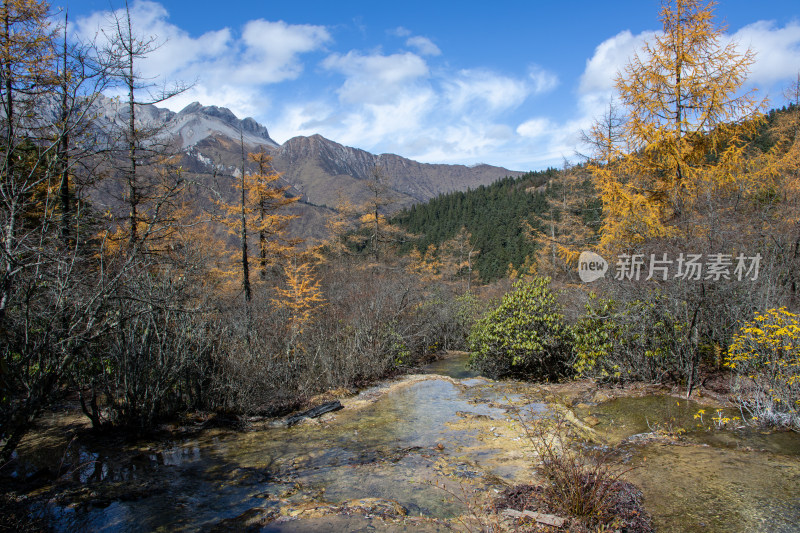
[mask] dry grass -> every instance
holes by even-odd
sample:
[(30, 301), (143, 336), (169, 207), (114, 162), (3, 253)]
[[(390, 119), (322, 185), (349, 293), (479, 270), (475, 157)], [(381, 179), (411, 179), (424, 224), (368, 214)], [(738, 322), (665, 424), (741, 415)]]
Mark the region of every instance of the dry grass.
[(570, 530), (602, 531), (606, 528), (619, 529), (624, 526), (626, 531), (651, 532), (650, 519), (641, 508), (641, 493), (633, 486), (620, 478), (632, 468), (623, 464), (613, 449), (594, 452), (577, 447), (569, 426), (563, 419), (558, 418), (554, 420), (540, 419), (530, 422), (520, 421), (530, 444), (539, 459), (537, 470), (542, 482), (539, 486), (530, 486), (524, 491), (510, 492), (504, 495), (505, 499), (524, 499), (516, 506), (555, 514), (570, 520)]

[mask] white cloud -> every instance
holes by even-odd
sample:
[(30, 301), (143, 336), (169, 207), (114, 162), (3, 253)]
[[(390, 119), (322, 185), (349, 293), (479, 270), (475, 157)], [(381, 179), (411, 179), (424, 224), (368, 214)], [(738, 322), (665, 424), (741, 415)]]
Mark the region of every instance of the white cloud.
[(596, 91), (610, 91), (614, 86), (614, 80), (616, 76), (627, 64), (636, 51), (642, 46), (645, 41), (654, 38), (655, 32), (644, 32), (634, 36), (630, 31), (626, 30), (606, 40), (597, 46), (592, 57), (586, 61), (586, 67), (580, 81), (579, 91), (584, 94)]
[(516, 128), (516, 132), (523, 137), (535, 138), (543, 136), (551, 132), (555, 127), (548, 118), (534, 118), (522, 123)]
[(282, 106), (282, 114), (268, 125), (271, 137), (280, 143), (296, 136), (308, 136), (319, 133), (327, 137), (326, 133), (341, 125), (342, 117), (337, 114), (337, 109), (322, 100), (313, 100)]
[(261, 93), (257, 87), (237, 84), (210, 85), (198, 83), (185, 92), (171, 98), (160, 106), (166, 105), (174, 111), (178, 111), (193, 102), (200, 102), (206, 105), (212, 105), (228, 108), (241, 118), (255, 116), (269, 109), (271, 102)]
[(399, 25), (398, 27), (387, 31), (388, 34), (398, 37), (408, 37), (413, 33), (408, 29)]
[(237, 76), (242, 82), (273, 83), (297, 78), (303, 67), (298, 58), (300, 54), (319, 49), (332, 39), (325, 27), (308, 25), (290, 25), (282, 21), (274, 22), (259, 19), (246, 23), (242, 35), (242, 43), (245, 49), (243, 62)]
[(344, 75), (347, 79), (337, 92), (341, 101), (351, 104), (385, 104), (414, 86), (417, 81), (427, 76), (429, 72), (428, 66), (422, 58), (415, 54), (408, 52), (400, 54), (384, 55), (379, 54), (363, 55), (353, 50), (344, 55), (332, 54), (321, 63), (324, 68)]
[[(303, 72), (302, 54), (322, 49), (332, 39), (326, 27), (306, 25), (291, 25), (282, 21), (272, 22), (259, 19), (247, 22), (238, 38), (230, 28), (208, 32), (196, 37), (169, 22), (169, 13), (163, 5), (149, 0), (138, 0), (131, 4), (130, 13), (134, 35), (155, 45), (153, 50), (138, 62), (139, 73), (142, 78), (156, 83), (165, 80), (195, 83), (191, 90), (163, 103), (175, 111), (194, 100), (198, 100), (207, 105), (219, 105), (228, 107), (238, 115), (245, 116), (264, 110), (265, 100), (261, 91), (265, 85), (295, 79)], [(124, 10), (98, 12), (77, 21), (75, 25), (77, 35), (84, 39), (97, 39), (100, 44), (107, 44), (113, 37), (114, 20), (124, 21)]]
[[(425, 130), (417, 137), (403, 144), (402, 148), (409, 153), (418, 154), (414, 157), (421, 161), (430, 161), (466, 164), (486, 161), (489, 154), (496, 156), (507, 146), (514, 142), (514, 131), (505, 124), (491, 123), (466, 119), (462, 121)], [(493, 163), (501, 163), (498, 159)]]
[(443, 82), (445, 95), (452, 109), (459, 112), (469, 109), (473, 111), (480, 111), (485, 108), (495, 112), (512, 108), (519, 106), (528, 96), (530, 89), (524, 81), (496, 74), (486, 70), (475, 69), (477, 70), (461, 70), (453, 80)]
[[(132, 3), (130, 11), (131, 21), (135, 37), (145, 42), (150, 42), (151, 51), (146, 54), (146, 59), (140, 62), (141, 75), (146, 78), (162, 78), (169, 77), (186, 70), (187, 66), (213, 59), (227, 53), (232, 43), (231, 29), (226, 28), (206, 33), (197, 38), (193, 38), (185, 31), (167, 22), (168, 12), (162, 5), (152, 1), (142, 0)], [(124, 11), (118, 10), (114, 12), (96, 12), (88, 17), (77, 20), (75, 30), (78, 36), (86, 40), (97, 39), (99, 45), (108, 45), (114, 38), (114, 22), (118, 19), (125, 29)]]
[(780, 81), (794, 78), (800, 70), (800, 23), (794, 21), (781, 28), (776, 28), (774, 21), (759, 21), (742, 28), (731, 36), (732, 40), (738, 43), (741, 53), (749, 47), (755, 54), (755, 62), (750, 69), (749, 82), (758, 86), (768, 86)]
[[(343, 138), (352, 144), (372, 140), (379, 140), (390, 145), (402, 143), (405, 138), (412, 137), (430, 125), (427, 120), (436, 100), (436, 96), (432, 89), (422, 89), (404, 93), (392, 101), (384, 104), (367, 104), (364, 109), (365, 113), (360, 113), (362, 125), (360, 134), (356, 128), (346, 128), (342, 133)], [(372, 146), (381, 144), (376, 142)]]
[(558, 86), (559, 82), (558, 76), (538, 66), (532, 66), (529, 70), (529, 76), (533, 83), (533, 93), (537, 94), (549, 92)]
[(428, 38), (420, 36), (410, 37), (406, 42), (406, 45), (415, 48), (421, 55), (437, 56), (441, 55), (441, 50)]

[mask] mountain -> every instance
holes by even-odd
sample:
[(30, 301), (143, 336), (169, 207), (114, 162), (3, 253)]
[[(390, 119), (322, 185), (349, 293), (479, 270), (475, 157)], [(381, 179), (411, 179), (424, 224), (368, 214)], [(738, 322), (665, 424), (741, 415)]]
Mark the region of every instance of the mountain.
[[(160, 136), (173, 139), (182, 150), (189, 149), (210, 136), (219, 135), (236, 141), (240, 141), (240, 132), (245, 144), (252, 146), (262, 145), (274, 148), (279, 145), (269, 136), (268, 130), (250, 117), (240, 120), (228, 109), (215, 106), (202, 106), (198, 101), (190, 104), (178, 113), (152, 105), (138, 105), (136, 111), (137, 122), (143, 126), (159, 130)], [(119, 100), (99, 95), (95, 103), (96, 114), (105, 122), (121, 125), (126, 124), (129, 115), (126, 103)]]
[(275, 169), (283, 173), (284, 179), (303, 193), (304, 198), (315, 204), (333, 206), (331, 194), (340, 192), (355, 202), (366, 199), (370, 192), (364, 184), (372, 179), (377, 167), (384, 182), (394, 194), (394, 207), (398, 208), (425, 201), (444, 193), (466, 190), (491, 183), (506, 176), (517, 176), (523, 173), (488, 165), (471, 166), (421, 163), (393, 154), (375, 155), (360, 149), (344, 146), (318, 135), (307, 137), (296, 137), (287, 141), (273, 152)]
[[(247, 152), (263, 150), (273, 155), (273, 166), (282, 176), (284, 183), (290, 185), (290, 193), (301, 198), (295, 209), (307, 219), (296, 225), (297, 234), (320, 236), (323, 217), (344, 197), (356, 206), (363, 203), (373, 194), (367, 186), (377, 170), (387, 188), (392, 203), (385, 210), (391, 212), (434, 198), (441, 194), (470, 189), (489, 184), (507, 176), (518, 176), (523, 173), (484, 164), (474, 166), (420, 163), (394, 154), (375, 155), (363, 150), (342, 145), (318, 135), (295, 137), (280, 145), (270, 137), (267, 128), (251, 118), (240, 119), (226, 107), (206, 106), (194, 101), (178, 113), (152, 105), (137, 106), (136, 114), (138, 127), (157, 131), (159, 138), (172, 144), (173, 150), (182, 154), (181, 166), (200, 180), (224, 182), (224, 176), (232, 176), (240, 172), (242, 161), (242, 141)], [(126, 127), (128, 114), (127, 106), (119, 100), (100, 96), (95, 104), (95, 114), (105, 131)]]

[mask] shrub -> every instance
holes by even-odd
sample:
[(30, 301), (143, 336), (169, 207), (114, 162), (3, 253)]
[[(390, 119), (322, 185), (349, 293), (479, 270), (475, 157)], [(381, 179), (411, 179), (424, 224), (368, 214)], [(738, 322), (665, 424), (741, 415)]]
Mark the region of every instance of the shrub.
[[(529, 442), (540, 461), (537, 469), (545, 481), (542, 494), (550, 509), (562, 516), (576, 517), (591, 529), (606, 530), (603, 526), (622, 526), (622, 518), (617, 507), (625, 492), (636, 488), (622, 482), (620, 478), (633, 468), (624, 466), (623, 461), (613, 455), (613, 451), (591, 454), (579, 448), (570, 436), (568, 427), (563, 419), (557, 418), (555, 422), (535, 421), (530, 425), (522, 424)], [(649, 526), (646, 519), (642, 525)], [(651, 530), (645, 526), (644, 531)]]
[(783, 307), (778, 309), (769, 309), (764, 314), (756, 312), (753, 320), (743, 325), (734, 337), (728, 351), (726, 363), (736, 374), (735, 388), (741, 405), (750, 412), (755, 419), (770, 425), (800, 426), (800, 414), (797, 409), (800, 404), (800, 318)]
[(616, 318), (616, 304), (614, 300), (608, 299), (600, 299), (594, 293), (587, 304), (585, 313), (579, 320), (574, 329), (574, 341), (575, 359), (572, 367), (579, 376), (597, 376), (602, 378), (619, 377), (619, 365), (614, 365), (611, 358), (615, 344), (619, 336), (620, 329)]
[(615, 345), (611, 363), (615, 364), (623, 376), (632, 379), (641, 379), (653, 382), (664, 382), (667, 378), (675, 383), (688, 378), (692, 348), (688, 333), (689, 323), (685, 318), (687, 311), (684, 303), (674, 301), (654, 290), (645, 299), (628, 302), (618, 316), (619, 326), (619, 338)]
[(518, 281), (512, 287), (512, 291), (506, 294), (498, 307), (490, 311), (478, 320), (470, 332), (469, 347), (471, 352), (470, 365), (488, 377), (492, 378), (511, 375), (537, 379), (554, 379), (565, 376), (569, 371), (572, 348), (572, 334), (561, 313), (555, 297), (549, 287), (550, 279), (537, 277), (529, 281)]
[(684, 301), (676, 300), (658, 290), (647, 290), (634, 297), (626, 295), (618, 299), (607, 299), (591, 297), (584, 314), (574, 327), (574, 347), (576, 355), (573, 367), (578, 374), (606, 379), (625, 379), (658, 382), (669, 381), (687, 383), (695, 372), (693, 365), (694, 348), (690, 332), (689, 308)]
[(558, 416), (554, 420), (545, 417), (528, 422), (518, 418), (537, 461), (536, 470), (539, 475), (539, 485), (525, 484), (507, 488), (492, 505), (496, 511), (507, 508), (523, 511), (530, 510), (539, 513), (553, 513), (570, 521), (563, 525), (571, 531), (621, 531), (647, 533), (653, 532), (651, 519), (642, 506), (643, 495), (639, 489), (620, 479), (633, 468), (625, 465), (628, 460), (614, 449), (603, 451), (580, 444), (564, 419)]
[(436, 285), (424, 291), (421, 302), (413, 309), (415, 326), (409, 333), (408, 340), (409, 346), (415, 358), (425, 357), (443, 350), (466, 350), (468, 334), (478, 315), (479, 302), (475, 296), (470, 293), (458, 296), (446, 287)]

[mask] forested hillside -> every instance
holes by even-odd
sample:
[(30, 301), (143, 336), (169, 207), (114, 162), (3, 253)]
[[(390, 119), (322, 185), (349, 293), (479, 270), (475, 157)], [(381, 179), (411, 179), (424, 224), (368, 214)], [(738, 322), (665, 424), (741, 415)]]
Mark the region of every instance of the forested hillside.
[(536, 262), (536, 254), (550, 243), (540, 236), (561, 237), (573, 232), (574, 227), (566, 228), (563, 223), (570, 217), (577, 217), (583, 225), (597, 227), (596, 222), (599, 218), (599, 201), (585, 172), (577, 167), (565, 170), (551, 169), (530, 172), (516, 178), (507, 177), (493, 184), (466, 191), (440, 195), (427, 203), (414, 205), (394, 217), (393, 221), (415, 236), (405, 246), (406, 251), (412, 248), (424, 251), (432, 245), (438, 248), (447, 241), (454, 238), (463, 228), (471, 236), (469, 242), (476, 251), (474, 267), (482, 281), (490, 282), (508, 275), (511, 269), (529, 271)]
[[(559, 247), (563, 253), (566, 243), (587, 248), (596, 245), (602, 220), (602, 203), (586, 165), (582, 164), (565, 169), (550, 168), (543, 171), (532, 171), (518, 177), (506, 177), (492, 184), (460, 192), (442, 194), (427, 202), (413, 205), (394, 216), (392, 221), (411, 234), (412, 238), (400, 248), (405, 252), (415, 249), (423, 252), (433, 246), (438, 249), (464, 229), (470, 236), (469, 243), (476, 250), (473, 268), (483, 282), (491, 282), (514, 272), (529, 274), (536, 271), (554, 274), (554, 263), (562, 276), (567, 274), (568, 265), (558, 257)], [(756, 122), (747, 142), (762, 151), (769, 151), (777, 144), (773, 129), (782, 122), (790, 121), (796, 110), (794, 103), (764, 113), (764, 119)]]

